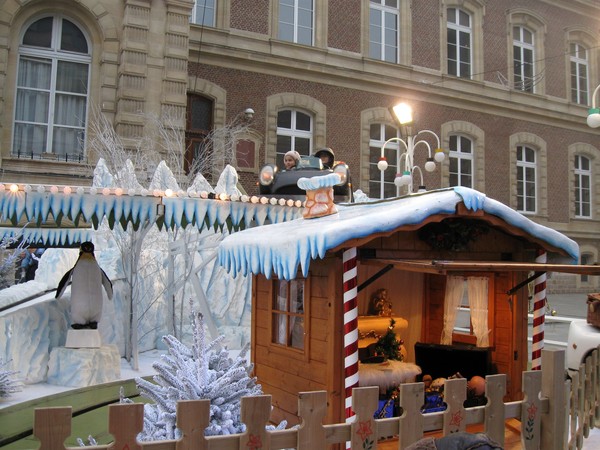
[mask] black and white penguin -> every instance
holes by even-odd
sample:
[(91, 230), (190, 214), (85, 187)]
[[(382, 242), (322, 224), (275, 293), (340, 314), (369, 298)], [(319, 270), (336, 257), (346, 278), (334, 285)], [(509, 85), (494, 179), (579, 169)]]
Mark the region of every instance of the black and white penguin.
[(65, 273), (58, 285), (55, 297), (57, 299), (61, 297), (70, 281), (71, 284), (71, 317), (73, 329), (96, 329), (101, 317), (103, 300), (102, 293), (103, 286), (110, 300), (113, 296), (112, 283), (105, 273), (98, 264), (94, 255), (94, 246), (92, 242), (82, 242), (79, 257), (72, 269)]

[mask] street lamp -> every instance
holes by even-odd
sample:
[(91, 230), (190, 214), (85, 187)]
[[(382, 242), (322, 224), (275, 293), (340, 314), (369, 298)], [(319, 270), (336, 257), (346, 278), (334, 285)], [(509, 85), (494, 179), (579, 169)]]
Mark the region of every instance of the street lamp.
[[(381, 155), (377, 166), (381, 173), (381, 181), (380, 198), (384, 199), (384, 172), (388, 167), (388, 162), (384, 155), (385, 147), (392, 142), (398, 142), (397, 155), (398, 170), (400, 170), (403, 158), (404, 160), (404, 168), (402, 172), (397, 173), (394, 182), (396, 186), (398, 195), (401, 186), (406, 185), (409, 193), (413, 193), (413, 178), (415, 173), (418, 172), (421, 179), (421, 185), (419, 185), (419, 190), (424, 189), (423, 176), (421, 169), (414, 164), (414, 153), (417, 146), (425, 146), (428, 150), (428, 156), (424, 167), (427, 172), (433, 172), (436, 168), (436, 162), (440, 163), (444, 161), (445, 155), (440, 145), (440, 139), (432, 130), (422, 130), (414, 134), (412, 129), (413, 123), (412, 110), (409, 105), (402, 103), (390, 108), (390, 112), (400, 127), (401, 134), (406, 138), (393, 137), (385, 141), (381, 148)], [(435, 138), (437, 144), (432, 155), (432, 149), (428, 141), (417, 139), (423, 135), (429, 135)]]
[(588, 126), (592, 128), (596, 128), (600, 126), (600, 108), (596, 108), (596, 96), (600, 88), (599, 84), (595, 89), (592, 96), (592, 108), (588, 112), (587, 122)]

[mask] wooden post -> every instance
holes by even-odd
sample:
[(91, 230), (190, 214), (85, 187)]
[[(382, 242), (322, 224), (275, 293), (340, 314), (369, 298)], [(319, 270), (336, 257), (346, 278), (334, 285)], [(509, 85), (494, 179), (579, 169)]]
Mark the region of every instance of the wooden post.
[(487, 403), (485, 406), (485, 421), (484, 428), (486, 433), (492, 439), (504, 447), (505, 437), (505, 405), (503, 399), (506, 394), (506, 374), (499, 374), (486, 376), (485, 395), (487, 399)]
[(374, 386), (369, 387), (355, 388), (352, 393), (352, 408), (355, 413), (355, 419), (351, 424), (351, 447), (353, 450), (374, 449), (377, 447), (377, 437), (378, 439), (377, 425), (374, 418), (374, 414), (377, 409), (379, 393), (379, 387)]
[(239, 450), (271, 450), (271, 438), (270, 434), (265, 428), (270, 418), (271, 408), (271, 395), (261, 395), (252, 397), (243, 397), (241, 400), (241, 420), (246, 426), (246, 430), (240, 437), (239, 446)]
[(60, 450), (65, 449), (64, 441), (71, 435), (71, 421), (72, 407), (50, 407), (52, 408), (35, 409), (34, 416), (34, 427), (33, 434), (38, 438), (41, 443), (39, 450)]
[(424, 403), (424, 383), (420, 382), (418, 383), (406, 383), (400, 385), (399, 403), (402, 410), (399, 420), (399, 428), (398, 432), (399, 444), (399, 449), (403, 449), (422, 438), (424, 430), (424, 417), (420, 410)]
[(119, 404), (109, 405), (109, 431), (114, 438), (114, 442), (111, 447), (113, 450), (142, 450), (141, 446), (137, 441), (136, 437), (143, 429), (144, 405), (140, 403), (134, 403), (132, 404)]
[(567, 448), (567, 438), (568, 422), (567, 403), (568, 393), (566, 389), (565, 376), (565, 352), (562, 350), (542, 350), (542, 380), (541, 395), (549, 400), (549, 409), (548, 414), (543, 414), (541, 424), (542, 428), (542, 432), (540, 444), (544, 450), (561, 450)]
[(323, 419), (327, 412), (327, 391), (317, 391), (315, 392), (303, 392), (299, 393), (298, 406), (298, 414), (301, 419), (301, 423), (298, 431), (297, 442), (299, 450), (318, 450), (327, 448), (325, 429), (322, 424)]
[(444, 401), (447, 405), (447, 409), (443, 413), (443, 434), (446, 435), (466, 430), (466, 411), (464, 407), (464, 403), (466, 399), (467, 385), (467, 381), (465, 378), (447, 379), (444, 384)]
[(182, 434), (182, 438), (176, 442), (176, 450), (208, 450), (208, 443), (204, 434), (210, 420), (210, 400), (205, 399), (203, 400), (189, 400), (185, 401), (181, 400), (177, 402), (177, 426)]
[(524, 398), (521, 404), (521, 443), (523, 449), (532, 450), (537, 450), (540, 448), (541, 420), (540, 416), (542, 416), (541, 403), (539, 396), (541, 391), (542, 375), (540, 371), (523, 372), (523, 386)]

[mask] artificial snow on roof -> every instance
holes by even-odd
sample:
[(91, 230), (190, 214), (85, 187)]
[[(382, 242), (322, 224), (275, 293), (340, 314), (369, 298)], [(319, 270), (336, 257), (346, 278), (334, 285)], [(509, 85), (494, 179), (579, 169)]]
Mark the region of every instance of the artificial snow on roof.
[(463, 202), (466, 208), (474, 211), (481, 210), (493, 215), (568, 254), (576, 264), (579, 257), (579, 248), (577, 243), (559, 232), (534, 222), (507, 206), (475, 190), (462, 187), (457, 187), (415, 194), (395, 199), (368, 203), (338, 205), (338, 214), (312, 219), (300, 218), (292, 221), (245, 230), (226, 237), (218, 249), (218, 262), (234, 275), (260, 272), (269, 278), (273, 274), (280, 278), (295, 279), (299, 266), (306, 277), (312, 259), (323, 258), (328, 250), (335, 248), (351, 239), (361, 238), (377, 233), (389, 232), (401, 226), (419, 224), (432, 214), (454, 214), (458, 203)]

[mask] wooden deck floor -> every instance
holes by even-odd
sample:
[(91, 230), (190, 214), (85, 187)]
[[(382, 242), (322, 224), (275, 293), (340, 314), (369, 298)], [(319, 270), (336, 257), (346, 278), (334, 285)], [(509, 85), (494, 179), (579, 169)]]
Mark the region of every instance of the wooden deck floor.
[[(520, 430), (520, 422), (515, 419), (508, 419), (505, 423), (505, 437), (504, 450), (522, 450)], [(397, 439), (390, 439), (388, 440), (378, 442), (377, 449), (380, 450), (398, 450), (398, 443)], [(467, 431), (472, 433), (483, 432), (483, 424), (468, 426)], [(428, 437), (432, 436), (435, 437), (442, 436), (441, 432), (432, 432), (424, 434), (424, 437)]]

